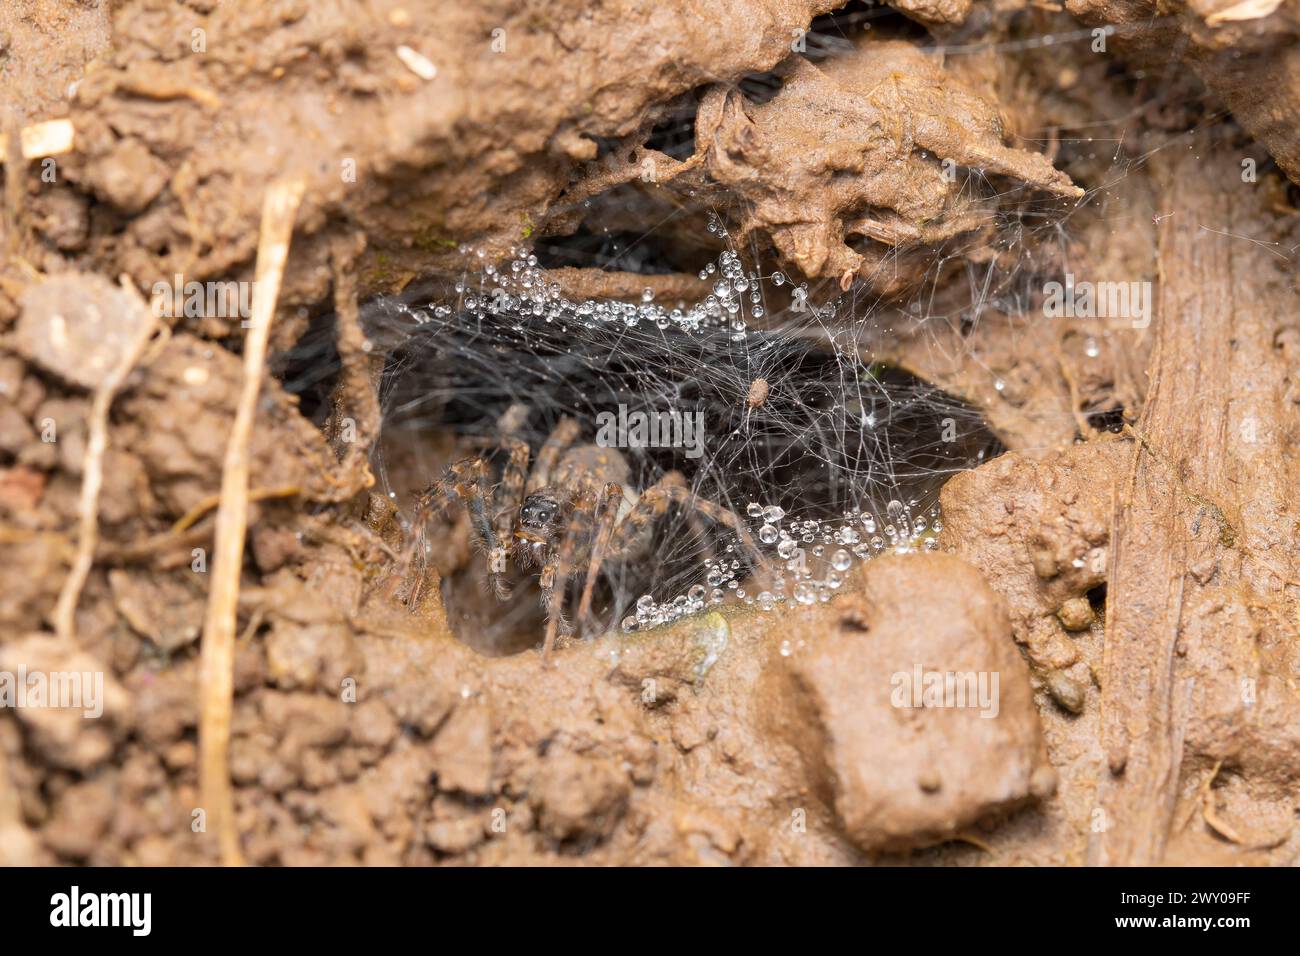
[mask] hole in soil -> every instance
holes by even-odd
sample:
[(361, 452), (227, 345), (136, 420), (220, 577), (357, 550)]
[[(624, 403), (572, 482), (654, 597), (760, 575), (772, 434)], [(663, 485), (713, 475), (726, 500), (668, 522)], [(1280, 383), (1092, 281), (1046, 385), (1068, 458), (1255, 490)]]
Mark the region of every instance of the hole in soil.
[(1099, 616), (1104, 615), (1107, 596), (1107, 587), (1106, 583), (1102, 583), (1089, 590), (1086, 594), (1087, 599), (1095, 614)]
[(783, 80), (777, 72), (768, 72), (748, 74), (740, 80), (738, 85), (743, 95), (749, 102), (760, 105), (768, 102), (773, 99), (783, 86)]
[(699, 90), (679, 99), (675, 104), (652, 130), (644, 144), (645, 148), (662, 152), (675, 159), (682, 161), (687, 159), (693, 154), (695, 147), (695, 127)]
[(287, 392), (299, 396), (301, 412), (317, 426), (322, 426), (329, 412), (331, 399), (337, 386), (342, 368), (336, 345), (335, 318), (333, 312), (316, 315), (298, 342), (275, 359), (272, 371), (282, 381)]
[(623, 271), (641, 274), (666, 274), (678, 271), (667, 253), (652, 235), (614, 231), (593, 232), (585, 225), (572, 235), (561, 237), (548, 237), (537, 243), (534, 251), (542, 268), (575, 267), (595, 267), (610, 271)]
[[(516, 514), (520, 499), (506, 495), (502, 479), (508, 455), (497, 443), (501, 420), (513, 419), (512, 434), (529, 446), (532, 461), (563, 418), (577, 423), (573, 449), (614, 453), (626, 464), (627, 512), (638, 494), (675, 474), (693, 500), (704, 500), (739, 516), (759, 539), (752, 506), (776, 507), (790, 517), (783, 526), (810, 562), (847, 567), (848, 549), (861, 548), (863, 559), (883, 547), (889, 532), (911, 538), (933, 523), (938, 491), (948, 476), (1002, 452), (976, 411), (913, 376), (827, 348), (818, 339), (792, 329), (735, 333), (726, 326), (696, 331), (586, 319), (575, 312), (545, 321), (483, 311), (422, 308), (425, 321), (388, 357), (380, 391), (386, 416), (375, 471), (403, 508), (452, 461), (473, 456), (476, 439), (488, 477), (487, 517)], [(651, 520), (623, 558), (607, 565), (595, 592), (598, 623), (617, 627), (643, 594), (667, 601), (710, 586), (727, 601), (743, 599), (753, 559), (733, 529), (677, 502)], [(432, 562), (442, 565), (448, 619), (460, 640), (488, 655), (515, 653), (537, 645), (545, 628), (536, 571), (512, 570), (512, 599), (500, 604), (487, 586), (486, 555), (469, 543), (469, 527), (458, 510), (430, 531)], [(810, 522), (847, 520), (858, 522), (852, 539), (835, 537)], [(391, 301), (367, 309), (370, 324), (395, 315)], [(732, 566), (731, 581), (713, 581), (718, 562)], [(759, 378), (767, 384), (763, 399), (751, 402)], [(636, 429), (657, 417), (661, 433)], [(766, 550), (777, 556), (775, 530)], [(616, 448), (595, 448), (611, 437)], [(580, 587), (581, 571), (569, 583)]]
[(1125, 421), (1123, 405), (1114, 408), (1090, 412), (1086, 414), (1086, 419), (1091, 426), (1099, 431), (1117, 433), (1122, 432)]
[(853, 0), (836, 10), (814, 19), (806, 37), (804, 56), (815, 62), (853, 51), (855, 38), (867, 32), (876, 39), (905, 39), (920, 43), (930, 40), (929, 32), (921, 25), (890, 8), (857, 0)]
[(618, 149), (622, 141), (618, 138), (598, 136), (590, 133), (589, 136), (597, 145), (597, 151), (596, 160), (604, 160), (608, 155)]

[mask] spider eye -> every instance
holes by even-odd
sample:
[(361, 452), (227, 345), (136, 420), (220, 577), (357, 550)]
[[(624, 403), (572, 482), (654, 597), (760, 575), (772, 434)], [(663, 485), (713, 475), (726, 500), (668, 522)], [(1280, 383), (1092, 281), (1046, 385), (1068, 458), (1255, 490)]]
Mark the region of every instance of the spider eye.
[(549, 524), (553, 521), (558, 509), (557, 503), (548, 499), (529, 499), (520, 507), (519, 516), (522, 523), (531, 527), (540, 527)]

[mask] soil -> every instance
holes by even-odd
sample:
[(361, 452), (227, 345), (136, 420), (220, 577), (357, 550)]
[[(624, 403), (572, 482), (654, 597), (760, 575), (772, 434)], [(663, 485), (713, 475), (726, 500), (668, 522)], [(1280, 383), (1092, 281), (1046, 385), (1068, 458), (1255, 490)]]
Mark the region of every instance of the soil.
[[(12, 864), (680, 864), (1294, 864), (1300, 749), (1300, 327), (1297, 323), (1297, 5), (1229, 2), (893, 2), (890, 8), (816, 0), (543, 2), (18, 0), (0, 8), (4, 197), (0, 265), (0, 672), (102, 672), (103, 715), (28, 707), (0, 708), (0, 862)], [(409, 503), (379, 494), (371, 461), (382, 427), (375, 386), (385, 344), (366, 340), (357, 303), (510, 251), (607, 231), (657, 232), (657, 273), (557, 264), (553, 280), (573, 294), (627, 298), (699, 296), (707, 209), (719, 212), (738, 244), (782, 268), (813, 302), (871, 303), (870, 322), (839, 318), (828, 331), (974, 406), (1008, 451), (945, 484), (937, 548), (867, 561), (830, 600), (811, 607), (720, 608), (656, 629), (567, 642), (548, 664), (532, 639), (506, 647), (465, 640), (484, 568), (462, 520), (446, 524), (412, 609)], [(153, 322), (145, 299), (157, 282), (254, 279), (268, 184), (289, 177), (304, 183), (253, 418), (228, 692), (230, 819), (211, 801), (200, 729), (219, 681), (204, 670), (223, 483), (248, 366), (240, 315), (178, 312)], [(1065, 270), (1155, 284), (1151, 324), (1089, 333), (1005, 288), (974, 303), (969, 276), (1051, 277)], [(921, 659), (999, 677), (997, 716), (898, 703), (896, 676)], [(320, 409), (288, 386), (294, 345), (325, 327), (340, 368)], [(50, 119), (71, 122), (72, 148), (24, 157), (22, 131)], [(1061, 57), (1036, 40), (1090, 34), (1112, 24), (1110, 54)], [(954, 182), (944, 160), (981, 172)]]

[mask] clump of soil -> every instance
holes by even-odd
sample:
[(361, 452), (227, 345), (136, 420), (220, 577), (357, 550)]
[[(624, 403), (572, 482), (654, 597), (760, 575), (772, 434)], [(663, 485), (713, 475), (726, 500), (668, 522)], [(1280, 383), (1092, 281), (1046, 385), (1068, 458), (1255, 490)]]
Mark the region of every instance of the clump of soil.
[[(239, 559), (228, 766), (239, 851), (252, 864), (424, 864), (1291, 863), (1300, 727), (1293, 687), (1300, 641), (1300, 356), (1295, 267), (1295, 16), (1290, 5), (1193, 4), (1157, 18), (1148, 4), (895, 3), (886, 17), (817, 0), (636, 4), (383, 2), (347, 12), (325, 4), (26, 0), (0, 9), (5, 134), (0, 280), (0, 672), (102, 674), (101, 712), (7, 705), (0, 713), (0, 862), (205, 865), (225, 859), (201, 784), (199, 723), (214, 683), (199, 667), (224, 462), (243, 386), (245, 329), (237, 310), (151, 313), (145, 300), (160, 283), (252, 280), (266, 183), (291, 176), (305, 183), (249, 442), (247, 545)], [(379, 494), (370, 459), (381, 425), (375, 388), (388, 344), (366, 339), (357, 302), (424, 276), (481, 267), (523, 244), (545, 255), (556, 285), (580, 295), (700, 297), (708, 213), (800, 291), (780, 314), (970, 402), (1011, 452), (947, 483), (937, 551), (876, 558), (816, 606), (714, 610), (663, 628), (569, 643), (547, 668), (533, 645), (489, 658), (452, 634), (436, 569), (413, 591), (409, 503)], [(1041, 282), (1066, 272), (1157, 284), (1151, 323), (1041, 314)], [(926, 664), (998, 678), (995, 717), (895, 695)], [(286, 387), (295, 343), (325, 327), (333, 337), (322, 402)], [(1042, 41), (1117, 24), (1112, 49), (1062, 60)], [(451, 575), (483, 563), (453, 516), (437, 564)], [(53, 119), (71, 124), (72, 145), (24, 154), (24, 130)], [(1195, 67), (1171, 94), (1152, 65), (1171, 48)], [(655, 263), (620, 250), (610, 236), (655, 232)]]

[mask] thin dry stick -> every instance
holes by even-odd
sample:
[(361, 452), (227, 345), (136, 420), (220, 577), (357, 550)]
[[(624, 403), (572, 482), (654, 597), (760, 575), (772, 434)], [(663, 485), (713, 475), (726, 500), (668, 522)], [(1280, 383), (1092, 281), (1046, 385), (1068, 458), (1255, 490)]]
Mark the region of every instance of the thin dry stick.
[(111, 405), (117, 393), (145, 350), (157, 325), (157, 319), (124, 275), (120, 282), (129, 295), (138, 302), (141, 319), (136, 337), (124, 350), (119, 362), (104, 379), (94, 393), (88, 421), (88, 439), (83, 464), (83, 477), (79, 505), (79, 528), (77, 549), (72, 566), (59, 595), (54, 615), (55, 631), (63, 641), (70, 643), (75, 639), (75, 614), (82, 590), (92, 567), (97, 544), (99, 499), (103, 478), (103, 458), (108, 445), (108, 421)]
[[(205, 497), (190, 508), (188, 512), (174, 523), (169, 532), (170, 536), (183, 533), (207, 515), (207, 513), (221, 504), (222, 496), (218, 494)], [(297, 484), (252, 490), (248, 495), (248, 500), (254, 502), (274, 498), (294, 497), (302, 493), (301, 487)]]
[(268, 189), (263, 204), (249, 334), (245, 343), (242, 388), (224, 459), (220, 503), (216, 520), (211, 580), (201, 650), (200, 695), (200, 796), (217, 834), (222, 864), (233, 866), (243, 865), (228, 767), (228, 753), (231, 723), (236, 616), (248, 509), (250, 441), (272, 321), (298, 207), (305, 187), (302, 180), (275, 181)]

